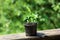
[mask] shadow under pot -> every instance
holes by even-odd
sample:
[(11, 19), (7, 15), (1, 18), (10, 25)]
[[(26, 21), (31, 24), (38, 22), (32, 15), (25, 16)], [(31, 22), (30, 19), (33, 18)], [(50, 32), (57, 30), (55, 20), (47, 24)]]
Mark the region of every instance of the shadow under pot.
[(37, 23), (26, 23), (25, 26), (26, 36), (37, 36)]

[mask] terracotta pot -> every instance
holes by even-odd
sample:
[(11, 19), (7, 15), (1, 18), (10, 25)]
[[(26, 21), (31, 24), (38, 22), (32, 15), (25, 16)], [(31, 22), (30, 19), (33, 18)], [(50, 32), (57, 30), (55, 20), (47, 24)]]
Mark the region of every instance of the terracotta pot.
[(37, 34), (37, 23), (26, 23), (25, 26), (26, 36), (36, 36)]

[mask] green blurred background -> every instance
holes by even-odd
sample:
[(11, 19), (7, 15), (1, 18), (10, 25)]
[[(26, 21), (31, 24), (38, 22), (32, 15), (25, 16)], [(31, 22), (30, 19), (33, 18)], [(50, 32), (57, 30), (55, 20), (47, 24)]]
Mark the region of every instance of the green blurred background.
[(36, 29), (41, 30), (54, 29), (60, 28), (60, 0), (0, 0), (0, 34), (5, 34), (18, 33), (24, 32), (24, 23), (26, 23), (27, 19), (29, 21), (30, 19), (30, 22), (37, 22), (38, 24), (38, 28)]

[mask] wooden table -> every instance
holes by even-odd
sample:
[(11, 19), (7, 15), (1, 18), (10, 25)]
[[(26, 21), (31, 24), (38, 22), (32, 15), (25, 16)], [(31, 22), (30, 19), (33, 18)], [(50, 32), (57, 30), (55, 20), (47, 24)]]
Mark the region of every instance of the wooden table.
[(49, 30), (37, 31), (37, 36), (26, 36), (25, 33), (12, 34), (4, 35), (0, 36), (0, 40), (60, 40), (60, 29), (53, 29)]

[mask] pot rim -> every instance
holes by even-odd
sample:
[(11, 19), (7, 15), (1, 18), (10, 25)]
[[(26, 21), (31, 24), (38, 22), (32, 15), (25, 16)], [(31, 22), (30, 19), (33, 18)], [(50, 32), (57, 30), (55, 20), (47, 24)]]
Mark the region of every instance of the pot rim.
[(38, 24), (35, 22), (29, 22), (31, 23), (26, 23), (23, 25), (28, 26), (36, 26)]

